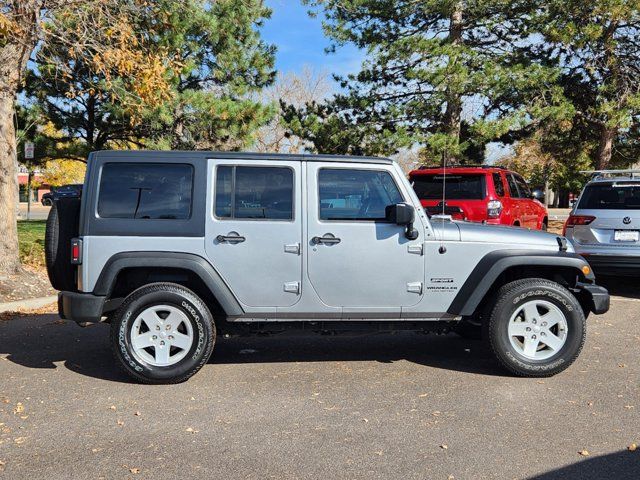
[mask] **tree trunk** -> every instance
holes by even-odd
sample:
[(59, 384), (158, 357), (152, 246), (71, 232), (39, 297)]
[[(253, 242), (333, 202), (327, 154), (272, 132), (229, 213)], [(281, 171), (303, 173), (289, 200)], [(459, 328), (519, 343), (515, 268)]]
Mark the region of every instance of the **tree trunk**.
[[(0, 278), (5, 275), (16, 273), (20, 268), (17, 233), (16, 212), (16, 140), (14, 124), (14, 101), (17, 88), (17, 81), (14, 86), (8, 84), (7, 79), (3, 71), (0, 75), (0, 233)], [(0, 67), (0, 71), (5, 70), (4, 66)]]
[(603, 170), (608, 168), (611, 159), (613, 143), (617, 135), (617, 129), (603, 126), (601, 128), (596, 163), (596, 170)]
[[(18, 272), (20, 268), (20, 264), (17, 233), (16, 196), (17, 185), (16, 154), (16, 135), (14, 121), (16, 96), (22, 73), (37, 41), (36, 30), (39, 20), (39, 6), (33, 6), (39, 3), (32, 4), (25, 4), (22, 10), (24, 22), (21, 26), (22, 35), (18, 38), (9, 36), (9, 40), (0, 49), (0, 277)], [(32, 6), (32, 10), (27, 9)]]
[[(446, 101), (447, 105), (444, 118), (444, 123), (445, 133), (455, 140), (456, 146), (460, 143), (461, 125), (462, 101), (460, 92), (455, 88), (448, 86), (445, 93)], [(449, 36), (449, 41), (453, 48), (457, 47), (462, 43), (463, 23), (463, 1), (457, 1), (454, 6), (450, 17)], [(444, 162), (448, 165), (454, 163), (457, 159), (457, 153), (448, 151), (444, 151)]]

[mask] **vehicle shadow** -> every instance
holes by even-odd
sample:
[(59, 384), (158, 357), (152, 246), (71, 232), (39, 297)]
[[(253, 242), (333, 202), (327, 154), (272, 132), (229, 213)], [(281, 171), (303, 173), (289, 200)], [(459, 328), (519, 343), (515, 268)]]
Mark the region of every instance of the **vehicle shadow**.
[(626, 479), (636, 479), (640, 478), (640, 461), (639, 452), (619, 451), (619, 452), (583, 460), (564, 467), (529, 478), (528, 480), (575, 480)]
[(0, 320), (0, 355), (6, 355), (7, 361), (32, 369), (56, 369), (61, 365), (70, 370), (91, 377), (109, 381), (128, 383), (134, 383), (115, 363), (109, 347), (109, 325), (96, 324), (86, 328), (80, 328), (73, 322), (61, 320), (56, 314), (45, 314), (47, 315), (17, 316), (9, 320)]
[(225, 364), (289, 362), (373, 361), (383, 363), (390, 363), (403, 360), (434, 368), (486, 375), (507, 375), (505, 371), (499, 367), (483, 342), (464, 339), (454, 334), (440, 335), (432, 334), (426, 335), (409, 332), (401, 332), (394, 334), (385, 333), (353, 335), (337, 335), (291, 334), (278, 336), (238, 338), (226, 339), (216, 345), (216, 350), (209, 363)]
[(598, 275), (596, 278), (596, 283), (606, 288), (612, 296), (613, 295), (628, 298), (640, 299), (640, 278), (628, 276), (614, 276)]
[[(500, 368), (482, 342), (463, 339), (454, 334), (442, 335), (424, 335), (406, 332), (395, 334), (380, 334), (329, 336), (304, 334), (231, 338), (227, 339), (219, 338), (209, 364), (236, 364), (282, 362), (371, 361), (387, 363), (403, 360), (434, 368), (486, 375), (506, 375), (505, 371)], [(70, 370), (80, 374), (108, 381), (132, 383), (128, 376), (121, 371), (113, 358), (109, 344), (109, 325), (98, 324), (82, 329), (72, 322), (60, 320), (56, 315), (35, 315), (0, 321), (0, 352), (8, 361), (32, 369), (55, 369), (61, 365)]]

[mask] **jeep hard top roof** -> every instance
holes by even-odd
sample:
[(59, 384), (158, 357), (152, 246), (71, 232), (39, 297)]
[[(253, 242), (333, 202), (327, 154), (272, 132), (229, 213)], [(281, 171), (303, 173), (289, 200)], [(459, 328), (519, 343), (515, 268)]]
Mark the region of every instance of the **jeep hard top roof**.
[(315, 162), (366, 163), (377, 164), (393, 164), (393, 160), (387, 158), (367, 156), (334, 155), (316, 154), (294, 154), (272, 153), (242, 152), (195, 151), (164, 151), (142, 150), (104, 150), (90, 153), (89, 160), (104, 156), (117, 161), (134, 160), (147, 160), (156, 159), (160, 162), (165, 161), (173, 161), (180, 157), (211, 159), (209, 158), (222, 159), (257, 160), (292, 161)]

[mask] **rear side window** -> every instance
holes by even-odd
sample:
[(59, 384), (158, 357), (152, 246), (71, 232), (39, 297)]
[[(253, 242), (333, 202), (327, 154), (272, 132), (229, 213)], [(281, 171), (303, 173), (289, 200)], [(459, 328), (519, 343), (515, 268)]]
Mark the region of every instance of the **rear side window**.
[(507, 181), (510, 194), (511, 198), (519, 198), (520, 196), (519, 191), (518, 193), (518, 188), (513, 175), (508, 173), (507, 177)]
[(494, 189), (497, 196), (502, 197), (504, 196), (505, 192), (504, 187), (500, 173), (493, 173), (492, 175), (493, 177)]
[(216, 173), (215, 214), (217, 218), (292, 220), (293, 216), (293, 198), (294, 186), (293, 171), (286, 167), (255, 167), (233, 166), (219, 166)]
[(431, 175), (415, 175), (413, 178), (413, 187), (419, 199), (430, 200), (443, 199), (443, 189), (444, 187), (447, 199), (474, 200), (483, 200), (486, 196), (485, 175), (481, 174), (447, 174), (446, 176), (442, 174), (435, 174)]
[(578, 209), (599, 209), (622, 210), (636, 210), (640, 209), (640, 183), (622, 183), (593, 184), (586, 187), (580, 198)]
[(191, 215), (193, 180), (193, 166), (185, 164), (157, 163), (106, 163), (102, 169), (100, 182), (98, 202), (98, 215), (102, 218), (137, 219), (188, 219)]
[(385, 207), (405, 201), (390, 174), (384, 171), (349, 169), (320, 169), (318, 178), (319, 186), (320, 220), (385, 221)]
[(530, 198), (531, 196), (531, 192), (526, 182), (522, 177), (518, 175), (514, 175), (514, 178), (518, 188), (520, 198)]

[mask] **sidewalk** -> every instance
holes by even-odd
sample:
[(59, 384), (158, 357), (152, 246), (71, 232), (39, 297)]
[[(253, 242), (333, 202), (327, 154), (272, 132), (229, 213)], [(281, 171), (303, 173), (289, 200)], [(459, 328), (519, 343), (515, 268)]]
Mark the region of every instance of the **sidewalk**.
[(567, 219), (571, 210), (570, 208), (548, 208), (549, 215), (549, 219), (552, 220), (559, 220), (563, 221)]
[(12, 312), (24, 310), (31, 310), (40, 308), (51, 304), (57, 302), (58, 296), (46, 296), (48, 297), (33, 298), (4, 303), (0, 303), (0, 313), (5, 312)]
[[(40, 203), (32, 203), (31, 205), (30, 220), (45, 220), (47, 219), (50, 208), (49, 206), (44, 206)], [(27, 216), (27, 206), (28, 206), (26, 202), (20, 202), (19, 206), (19, 210), (20, 216), (17, 218), (20, 220), (26, 220)]]

